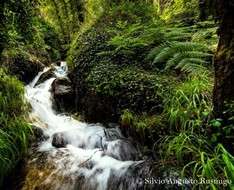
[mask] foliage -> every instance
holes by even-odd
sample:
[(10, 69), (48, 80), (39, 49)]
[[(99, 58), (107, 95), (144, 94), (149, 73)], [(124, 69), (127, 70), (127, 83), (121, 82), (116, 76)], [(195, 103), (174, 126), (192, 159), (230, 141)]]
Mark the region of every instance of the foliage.
[(171, 67), (175, 67), (176, 69), (180, 69), (181, 71), (191, 73), (193, 74), (200, 73), (206, 69), (204, 65), (209, 63), (206, 60), (207, 58), (212, 56), (212, 54), (208, 53), (208, 48), (204, 45), (199, 43), (187, 42), (171, 42), (160, 45), (161, 46), (159, 46), (150, 51), (149, 58), (154, 57), (153, 64), (159, 63), (166, 62), (165, 70), (166, 69), (170, 69)]
[(212, 80), (205, 74), (199, 76), (194, 76), (182, 83), (177, 85), (174, 89), (169, 97), (165, 107), (164, 111), (168, 118), (170, 125), (175, 127), (178, 129), (184, 129), (188, 128), (192, 131), (194, 127), (200, 127), (202, 124), (202, 122), (210, 112), (212, 109), (211, 103), (212, 85)]
[(70, 1), (58, 0), (40, 0), (39, 9), (43, 16), (46, 22), (50, 23), (60, 37), (64, 45), (67, 45), (70, 41), (74, 33), (77, 32), (81, 24), (84, 20), (84, 2), (79, 0), (80, 1), (68, 0)]
[(151, 46), (159, 44), (164, 38), (164, 36), (160, 26), (162, 24), (159, 22), (144, 24), (138, 23), (129, 25), (127, 22), (118, 22), (114, 31), (111, 27), (110, 30), (113, 36), (107, 43), (108, 51), (104, 51), (97, 54), (99, 55), (108, 57), (114, 62), (120, 64), (129, 64), (129, 60), (131, 60), (132, 64), (137, 64), (141, 63), (142, 66), (146, 66), (147, 62), (145, 61), (145, 57), (147, 53)]
[(166, 134), (168, 133), (168, 129), (165, 125), (165, 120), (163, 119), (164, 115), (149, 115), (145, 113), (144, 113), (140, 115), (132, 112), (128, 109), (125, 110), (124, 109), (120, 117), (120, 124), (125, 131), (127, 127), (131, 132), (130, 134), (136, 139), (143, 145), (146, 146), (150, 143), (154, 143), (156, 138), (157, 139), (158, 139), (162, 137)]
[[(41, 0), (34, 2), (26, 0), (14, 1), (4, 2), (4, 12), (0, 10), (1, 26), (0, 53), (8, 59), (17, 59), (18, 66), (23, 62), (29, 65), (27, 61), (46, 62), (50, 59), (55, 60), (66, 58), (67, 49), (69, 48), (67, 59), (73, 70), (69, 76), (72, 80), (75, 89), (77, 101), (89, 105), (93, 103), (93, 107), (87, 106), (89, 110), (95, 107), (94, 111), (106, 108), (102, 104), (110, 104), (111, 109), (107, 109), (108, 114), (116, 114), (122, 127), (131, 132), (134, 137), (149, 148), (154, 144), (155, 151), (162, 156), (161, 161), (169, 167), (176, 166), (181, 172), (181, 177), (204, 177), (208, 179), (216, 178), (233, 180), (234, 157), (227, 151), (231, 150), (227, 143), (231, 141), (234, 128), (232, 112), (228, 110), (228, 122), (223, 126), (222, 120), (212, 118), (212, 80), (213, 74), (211, 65), (213, 53), (217, 45), (216, 24), (212, 21), (198, 22), (199, 12), (198, 1), (176, 0), (156, 0), (157, 16), (152, 1), (117, 1), (91, 0), (87, 1)], [(24, 91), (21, 83), (14, 78), (7, 75), (5, 71), (0, 70), (0, 111), (0, 177), (7, 175), (25, 151), (30, 130), (24, 119), (27, 108), (23, 99)], [(218, 189), (214, 183), (211, 188)], [(88, 98), (89, 102), (85, 102)]]
[(127, 126), (131, 126), (133, 123), (134, 118), (133, 113), (132, 113), (127, 109), (125, 110), (124, 110), (120, 118), (121, 122), (122, 125)]
[(193, 26), (193, 28), (195, 31), (192, 36), (192, 39), (191, 37), (192, 42), (200, 43), (208, 45), (209, 49), (213, 52), (215, 52), (217, 47), (218, 41), (217, 32), (217, 28), (218, 28), (216, 23), (213, 22), (215, 21), (204, 21), (202, 22), (197, 22), (196, 25)]
[[(159, 146), (156, 146), (162, 157), (162, 163), (168, 163), (166, 167), (177, 167), (181, 172), (181, 178), (186, 179), (190, 178), (211, 180), (210, 184), (197, 184), (192, 186), (193, 189), (200, 188), (206, 188), (219, 189), (221, 184), (211, 181), (213, 180), (227, 180), (223, 182), (232, 189), (233, 187), (233, 178), (232, 173), (234, 161), (232, 156), (224, 147), (220, 142), (225, 142), (226, 137), (229, 143), (231, 142), (230, 133), (233, 129), (232, 125), (224, 127), (222, 125), (222, 121), (218, 119), (211, 119), (212, 107), (211, 101), (212, 83), (213, 83), (208, 74), (204, 74), (200, 76), (192, 76), (180, 84), (176, 85), (174, 89), (169, 97), (164, 110), (164, 113), (171, 127), (168, 134), (162, 137), (160, 140)], [(229, 148), (229, 146), (225, 144), (225, 147)]]
[[(161, 41), (156, 47), (152, 47), (150, 51), (147, 56), (147, 60), (152, 61), (152, 64), (161, 69), (168, 70), (173, 69), (180, 72), (185, 73), (192, 75), (199, 75), (205, 72), (210, 72), (213, 53), (211, 50), (214, 50), (215, 45), (217, 45), (217, 36), (213, 33), (216, 27), (213, 22), (200, 22), (190, 27), (179, 26), (169, 27), (162, 27), (161, 30), (166, 32), (163, 39)], [(204, 43), (201, 43), (200, 40), (203, 40)], [(200, 32), (203, 31), (203, 33)]]
[(140, 22), (141, 23), (145, 23), (150, 21), (156, 17), (155, 10), (153, 6), (150, 2), (148, 3), (145, 1), (140, 0), (136, 0), (134, 1), (109, 1), (109, 7), (108, 5), (106, 14), (111, 15), (116, 21), (120, 21), (120, 20), (128, 22), (130, 24), (131, 22), (131, 24)]
[[(186, 73), (195, 74), (199, 74), (205, 70), (208, 72), (209, 63), (211, 62), (212, 53), (210, 53), (210, 47), (196, 41), (196, 36), (199, 36), (197, 32), (199, 25), (192, 27), (174, 27), (164, 26), (163, 22), (157, 21), (143, 24), (140, 23), (127, 25), (127, 22), (118, 22), (115, 29), (111, 28), (109, 29), (113, 36), (108, 42), (107, 45), (108, 50), (97, 54), (108, 58), (112, 61), (119, 64), (129, 64), (129, 59), (132, 59), (131, 63), (136, 65), (140, 63), (144, 68), (153, 66), (149, 64), (149, 60), (153, 60), (154, 67), (169, 69), (173, 67), (176, 69)], [(209, 29), (204, 29), (204, 32), (209, 32)], [(163, 66), (164, 62), (167, 65)], [(204, 27), (208, 27), (206, 24)], [(205, 23), (200, 23), (201, 25)]]
[[(2, 19), (4, 35), (5, 36), (3, 44), (4, 46), (2, 50), (4, 52), (4, 56), (8, 55), (12, 58), (22, 55), (25, 59), (32, 60), (38, 60), (44, 63), (48, 61), (49, 58), (55, 59), (59, 58), (58, 47), (59, 49), (59, 42), (58, 38), (53, 29), (38, 16), (38, 8), (37, 10), (38, 5), (36, 2), (26, 1), (5, 1), (4, 4)], [(50, 42), (53, 37), (54, 42), (52, 43)]]
[(173, 0), (166, 1), (162, 1), (158, 0), (159, 4), (157, 6), (159, 11), (158, 12), (158, 13), (162, 19), (168, 22), (179, 21), (190, 23), (199, 18), (199, 8), (198, 4), (199, 2), (195, 0), (188, 1), (186, 0), (177, 0), (171, 1)]
[(87, 78), (86, 81), (89, 87), (94, 90), (101, 95), (110, 96), (117, 100), (118, 104), (117, 108), (121, 110), (126, 108), (126, 106), (133, 110), (137, 112), (147, 111), (152, 113), (159, 112), (162, 108), (163, 98), (167, 92), (170, 87), (167, 82), (168, 78), (162, 75), (156, 74), (141, 70), (136, 67), (130, 67), (122, 68), (116, 65), (104, 62), (104, 63), (98, 65), (93, 68)]
[[(188, 131), (181, 133), (166, 137), (161, 141), (160, 148), (162, 148), (162, 159), (169, 160), (173, 160), (172, 164), (181, 168), (181, 176), (183, 179), (190, 178), (196, 179), (198, 180), (202, 178), (206, 180), (223, 180), (226, 186), (230, 186), (230, 189), (233, 188), (233, 170), (234, 158), (220, 143), (214, 148), (210, 145), (209, 140), (204, 136), (200, 134), (192, 134)], [(212, 182), (208, 184), (194, 184), (192, 188), (194, 189), (204, 187), (209, 187), (213, 189), (219, 189), (221, 184)]]
[(29, 136), (31, 132), (30, 127), (25, 123), (24, 115), (27, 111), (27, 107), (24, 101), (24, 90), (23, 86), (16, 78), (6, 75), (6, 72), (2, 69), (0, 69), (0, 111), (1, 109), (0, 116), (0, 180), (2, 181), (4, 176), (8, 174), (15, 166), (17, 162), (21, 159), (22, 155), (27, 149), (27, 145)]
[(10, 116), (12, 116), (16, 115), (16, 116), (25, 111), (24, 103), (23, 101), (24, 89), (21, 83), (14, 78), (11, 77), (6, 75), (4, 71), (1, 68), (0, 76), (2, 77), (0, 78), (1, 84), (1, 99), (0, 103), (1, 107), (1, 111)]
[[(101, 55), (108, 57), (108, 54), (115, 54), (117, 48), (121, 45), (121, 52), (130, 52), (125, 49), (140, 45), (145, 42), (139, 38), (136, 38), (137, 34), (143, 33), (140, 30), (145, 28), (144, 25), (140, 26), (140, 23), (145, 23), (143, 22), (151, 23), (154, 17), (152, 5), (138, 2), (140, 4), (136, 6), (136, 2), (121, 2), (117, 3), (115, 2), (111, 2), (107, 3), (97, 2), (103, 10), (95, 10), (97, 15), (98, 16), (91, 16), (87, 12), (87, 21), (81, 27), (81, 32), (74, 36), (68, 52), (68, 57), (67, 59), (68, 63), (71, 67), (75, 65), (78, 66), (79, 62), (83, 62), (84, 58), (85, 59), (90, 61), (84, 61), (91, 65), (93, 64), (89, 62), (95, 62), (100, 59), (104, 61), (106, 57), (100, 58)], [(149, 37), (151, 36), (151, 39), (157, 40), (156, 35), (157, 33), (151, 30), (151, 34), (149, 30), (148, 33), (144, 35), (145, 40), (150, 41)], [(92, 8), (93, 4), (89, 1), (86, 5), (88, 10), (94, 11)], [(123, 40), (127, 36), (120, 36), (126, 32), (127, 32), (130, 39)], [(114, 55), (110, 57), (116, 60), (122, 56)], [(86, 58), (81, 57), (82, 61), (79, 61), (81, 55), (86, 54), (87, 54)], [(119, 59), (124, 62), (124, 58), (130, 54), (128, 54)], [(109, 45), (106, 44), (109, 40)], [(89, 42), (89, 44), (85, 43)]]

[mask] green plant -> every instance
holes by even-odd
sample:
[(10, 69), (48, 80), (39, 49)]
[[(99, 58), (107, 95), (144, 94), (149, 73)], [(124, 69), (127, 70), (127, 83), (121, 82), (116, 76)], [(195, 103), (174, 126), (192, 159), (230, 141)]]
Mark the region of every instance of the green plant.
[(170, 25), (162, 25), (162, 30), (165, 31), (165, 41), (179, 41), (177, 42), (181, 41), (184, 41), (191, 40), (191, 38), (194, 32), (194, 29), (191, 27), (189, 27), (178, 25), (173, 24), (172, 26)]
[(199, 156), (199, 152), (201, 152), (203, 148), (207, 147), (208, 143), (206, 143), (206, 139), (203, 136), (195, 134), (196, 133), (191, 133), (190, 130), (189, 130), (178, 133), (172, 134), (173, 135), (168, 135), (162, 138), (160, 144), (160, 148), (165, 151), (163, 151), (163, 155), (161, 155), (165, 158), (168, 157), (173, 158), (174, 162), (178, 163), (182, 165), (192, 158), (196, 160)]
[[(100, 63), (94, 67), (92, 69), (86, 79), (87, 84), (89, 88), (93, 90), (99, 95), (107, 97), (111, 97), (117, 102), (118, 106), (121, 110), (126, 109), (130, 109), (139, 113), (143, 111), (147, 111), (153, 113), (161, 112), (162, 110), (164, 96), (168, 93), (168, 89), (170, 89), (170, 85), (168, 83), (168, 76), (161, 75), (157, 73), (146, 71), (135, 66), (129, 66), (123, 67), (109, 63), (110, 62), (103, 62), (105, 63)], [(171, 76), (171, 80), (170, 84), (174, 83), (173, 82), (173, 78)]]
[(202, 75), (198, 77), (192, 77), (184, 82), (175, 86), (174, 90), (171, 94), (167, 99), (164, 111), (167, 116), (168, 116), (168, 120), (171, 126), (175, 126), (176, 128), (183, 129), (189, 128), (193, 129), (195, 127), (201, 126), (204, 118), (211, 112), (212, 108), (211, 104), (212, 82), (207, 75)]
[[(197, 177), (204, 179), (211, 180), (211, 183), (210, 183), (205, 186), (210, 186), (211, 189), (217, 190), (220, 188), (221, 184), (213, 182), (212, 184), (212, 180), (222, 180), (225, 187), (229, 186), (231, 190), (232, 189), (233, 189), (234, 178), (233, 174), (234, 170), (234, 157), (224, 148), (222, 144), (218, 144), (214, 150), (214, 151), (208, 150), (210, 151), (201, 151), (197, 152), (197, 157), (183, 167), (182, 174), (182, 176), (188, 176), (192, 169), (192, 173), (194, 178), (199, 178)], [(194, 188), (195, 189), (196, 185)]]
[(159, 13), (161, 18), (167, 22), (173, 22), (178, 21), (191, 22), (191, 20), (197, 20), (199, 15), (198, 1), (194, 0), (189, 1), (183, 0), (173, 0), (175, 1), (170, 0), (168, 1), (161, 1), (165, 4), (160, 6), (161, 7), (162, 7)]
[[(209, 188), (217, 190), (222, 186), (226, 189), (228, 185), (232, 189), (234, 180), (233, 176), (234, 162), (234, 157), (226, 150), (222, 144), (218, 144), (215, 148), (211, 145), (209, 140), (206, 136), (199, 134), (193, 133), (189, 130), (164, 137), (160, 142), (159, 146), (162, 150), (161, 155), (165, 164), (170, 159), (170, 167), (174, 165), (178, 168), (180, 168), (181, 174), (181, 179), (193, 179), (198, 181), (198, 183), (192, 185), (191, 189), (204, 189)], [(198, 184), (202, 180), (207, 180), (207, 184)]]
[(121, 125), (125, 126), (129, 126), (132, 125), (134, 119), (133, 115), (130, 111), (126, 109), (127, 110), (124, 110), (120, 118), (121, 122)]
[(0, 111), (1, 109), (0, 116), (0, 184), (3, 179), (15, 166), (17, 162), (21, 159), (22, 155), (26, 152), (28, 140), (31, 133), (31, 129), (29, 125), (25, 122), (25, 116), (27, 112), (27, 107), (24, 100), (24, 90), (23, 86), (17, 79), (6, 74), (6, 71), (0, 68)]
[[(151, 46), (156, 45), (160, 43), (164, 40), (164, 35), (161, 29), (161, 24), (159, 21), (154, 23), (148, 23), (144, 24), (140, 23), (132, 24), (130, 25), (126, 22), (119, 21), (114, 29), (112, 27), (108, 30), (113, 36), (107, 43), (108, 51), (103, 51), (98, 53), (98, 55), (106, 56), (111, 57), (116, 59), (113, 60), (123, 60), (124, 57), (128, 60), (127, 64), (132, 64), (135, 62), (144, 62), (145, 55)], [(119, 63), (123, 63), (123, 61)]]
[(208, 65), (207, 58), (212, 56), (213, 55), (209, 53), (208, 54), (209, 50), (206, 45), (200, 44), (201, 43), (187, 42), (165, 42), (159, 46), (151, 50), (151, 51), (148, 56), (148, 59), (153, 59), (153, 63), (155, 64), (160, 63), (166, 63), (165, 66), (165, 70), (169, 69), (173, 67), (176, 69), (180, 69), (182, 71), (193, 74), (199, 74), (205, 70), (207, 71), (206, 66)]
[(195, 24), (194, 29), (196, 32), (193, 33), (191, 37), (191, 41), (194, 42), (198, 43), (207, 44), (207, 45), (212, 52), (216, 52), (215, 51), (217, 47), (218, 42), (217, 31), (217, 26), (215, 26), (214, 24), (209, 27), (209, 25), (204, 28), (200, 28), (200, 27), (196, 25)]

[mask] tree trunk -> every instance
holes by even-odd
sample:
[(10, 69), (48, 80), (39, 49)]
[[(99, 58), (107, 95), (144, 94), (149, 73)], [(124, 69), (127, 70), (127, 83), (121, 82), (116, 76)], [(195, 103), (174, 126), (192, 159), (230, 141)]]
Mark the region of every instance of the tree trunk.
[(223, 112), (225, 108), (225, 103), (229, 103), (234, 100), (234, 10), (234, 4), (233, 0), (217, 0), (216, 4), (217, 10), (217, 15), (220, 22), (220, 27), (218, 31), (218, 34), (220, 38), (214, 62), (215, 76), (215, 83), (213, 97), (214, 108), (214, 112), (216, 117), (223, 117)]
[(199, 0), (199, 4), (200, 14), (200, 20), (204, 21), (205, 20), (207, 19), (208, 15), (207, 16), (207, 11), (206, 0)]

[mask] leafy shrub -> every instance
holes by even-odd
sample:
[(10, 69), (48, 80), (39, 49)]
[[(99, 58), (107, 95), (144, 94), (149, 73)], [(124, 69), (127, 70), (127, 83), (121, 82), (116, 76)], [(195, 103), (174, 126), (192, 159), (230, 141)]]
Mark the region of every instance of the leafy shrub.
[(158, 74), (151, 73), (137, 68), (138, 67), (130, 67), (122, 68), (119, 66), (108, 63), (103, 63), (94, 67), (91, 71), (86, 80), (89, 88), (93, 89), (100, 94), (113, 97), (118, 103), (118, 108), (120, 108), (120, 111), (127, 108), (131, 109), (137, 112), (147, 111), (153, 113), (161, 111), (164, 97), (170, 87), (168, 84), (168, 77)]

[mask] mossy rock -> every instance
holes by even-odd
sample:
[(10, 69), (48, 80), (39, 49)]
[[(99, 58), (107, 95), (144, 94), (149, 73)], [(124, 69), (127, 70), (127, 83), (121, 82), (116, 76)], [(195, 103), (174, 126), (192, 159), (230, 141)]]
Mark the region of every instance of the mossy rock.
[(18, 55), (14, 57), (3, 57), (2, 60), (3, 64), (8, 70), (11, 75), (15, 75), (19, 80), (27, 84), (31, 82), (38, 73), (40, 71), (43, 69), (44, 65), (42, 62), (36, 60), (32, 60), (28, 59), (23, 56)]
[[(84, 115), (88, 116), (88, 120), (93, 122), (104, 121), (117, 121), (121, 114), (122, 110), (129, 109), (136, 113), (141, 113), (146, 112), (150, 114), (160, 114), (163, 109), (164, 98), (170, 89), (170, 83), (167, 76), (157, 73), (153, 73), (134, 67), (123, 67), (104, 62), (96, 65), (91, 70), (80, 86), (77, 86), (78, 96), (77, 98), (80, 110), (84, 112)], [(80, 90), (81, 87), (82, 93)]]

